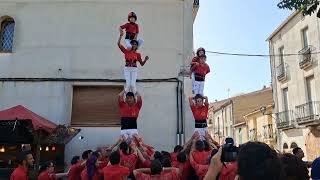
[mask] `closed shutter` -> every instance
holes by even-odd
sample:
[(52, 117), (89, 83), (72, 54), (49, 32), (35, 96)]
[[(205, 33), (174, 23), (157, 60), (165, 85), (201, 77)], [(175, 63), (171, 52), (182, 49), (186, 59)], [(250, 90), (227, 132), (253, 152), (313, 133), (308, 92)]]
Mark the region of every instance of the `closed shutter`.
[(112, 127), (116, 126), (120, 126), (120, 120), (118, 102), (118, 94), (122, 91), (123, 87), (121, 86), (74, 86), (73, 89), (72, 115), (71, 124), (74, 126), (97, 126), (95, 127), (103, 126)]

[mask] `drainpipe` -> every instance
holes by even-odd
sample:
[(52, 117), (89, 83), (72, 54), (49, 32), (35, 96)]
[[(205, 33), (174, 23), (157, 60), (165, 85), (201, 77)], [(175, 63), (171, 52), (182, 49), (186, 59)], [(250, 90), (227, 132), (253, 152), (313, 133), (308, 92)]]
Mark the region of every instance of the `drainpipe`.
[(180, 118), (181, 120), (180, 125), (181, 123), (180, 136), (180, 140), (181, 144), (184, 144), (185, 143), (184, 122), (185, 118), (184, 117), (184, 85), (183, 80), (180, 84), (180, 108), (181, 106), (180, 110), (181, 118)]
[(179, 96), (179, 89), (180, 83), (178, 80), (176, 90), (176, 100), (177, 116), (177, 124), (175, 125), (177, 125), (176, 129), (177, 127), (176, 132), (176, 144), (179, 145), (181, 144), (180, 137), (180, 109), (179, 98), (180, 94)]

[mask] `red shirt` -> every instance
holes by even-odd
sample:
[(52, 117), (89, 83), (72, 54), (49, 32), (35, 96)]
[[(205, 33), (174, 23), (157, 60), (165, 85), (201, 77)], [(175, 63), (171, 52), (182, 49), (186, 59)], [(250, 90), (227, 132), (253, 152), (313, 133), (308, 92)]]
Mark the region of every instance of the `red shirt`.
[(110, 166), (106, 166), (103, 170), (104, 178), (104, 180), (122, 180), (128, 176), (129, 176), (130, 172), (128, 168), (126, 167), (125, 167), (118, 165), (108, 165)]
[(193, 66), (193, 71), (197, 74), (202, 75), (200, 76), (204, 76), (210, 72), (210, 67), (205, 63), (202, 64), (201, 62), (200, 64)]
[(125, 46), (119, 45), (120, 50), (124, 53), (125, 57), (125, 59), (126, 65), (124, 66), (131, 67), (137, 67), (137, 61), (138, 61), (142, 60), (141, 55), (141, 54), (136, 51), (132, 50), (129, 50), (124, 47)]
[(123, 97), (119, 96), (118, 99), (119, 106), (120, 110), (120, 117), (132, 117), (137, 118), (139, 115), (140, 110), (142, 106), (142, 100), (140, 96), (138, 96), (137, 103), (133, 104), (135, 105), (130, 106), (124, 101)]
[(120, 152), (120, 165), (124, 166), (125, 167), (129, 168), (131, 174), (136, 167), (138, 159), (138, 156), (137, 155), (132, 153), (128, 155), (124, 154), (125, 153)]
[(177, 161), (177, 153), (173, 152), (171, 153), (170, 154), (171, 160), (172, 162)]
[(198, 164), (204, 165), (207, 164), (208, 156), (209, 158), (209, 153), (205, 151), (200, 152), (198, 151), (194, 151), (193, 153), (192, 151), (192, 155), (193, 157), (195, 162)]
[(170, 171), (165, 171), (167, 172), (163, 171), (160, 175), (155, 175), (147, 174), (140, 172), (139, 171), (136, 175), (136, 180), (179, 180), (180, 178), (179, 174), (174, 170)]
[(173, 162), (172, 167), (178, 168), (180, 173), (181, 174), (182, 174), (181, 180), (188, 180), (189, 178), (190, 173), (191, 169), (190, 161), (189, 160), (185, 161), (187, 162), (181, 163), (177, 161)]
[(203, 165), (199, 164), (194, 161), (193, 162), (190, 158), (191, 167), (192, 166), (200, 180), (202, 180), (206, 174), (208, 170), (209, 166), (210, 165)]
[(202, 120), (206, 120), (207, 119), (209, 106), (210, 105), (206, 104), (203, 106), (199, 108), (198, 108), (193, 104), (190, 106), (194, 117), (196, 121)]
[(226, 168), (224, 165), (220, 173), (219, 180), (224, 180), (235, 179), (235, 178), (237, 174), (237, 163), (235, 162), (231, 162), (233, 163), (226, 164)]
[(28, 174), (27, 176), (28, 170), (28, 169), (22, 166), (18, 166), (13, 172), (11, 175), (10, 180), (28, 180)]
[[(103, 176), (101, 171), (100, 173), (98, 169), (94, 174), (92, 178), (92, 180), (101, 180), (101, 179)], [(81, 173), (81, 180), (88, 180), (87, 172), (87, 168), (85, 168)]]
[(43, 171), (43, 172), (39, 174), (38, 179), (39, 180), (56, 180), (56, 178), (55, 174), (51, 174), (49, 175), (48, 171)]
[(81, 165), (82, 162), (79, 162), (75, 164), (71, 166), (71, 167), (68, 174), (68, 180), (81, 180), (81, 173), (84, 168), (85, 168), (85, 164)]
[(103, 157), (100, 159), (99, 168), (102, 169), (107, 166), (109, 161), (107, 157)]
[(139, 25), (135, 23), (127, 23), (119, 27), (122, 29), (125, 29), (127, 33), (128, 32), (136, 34), (139, 33)]

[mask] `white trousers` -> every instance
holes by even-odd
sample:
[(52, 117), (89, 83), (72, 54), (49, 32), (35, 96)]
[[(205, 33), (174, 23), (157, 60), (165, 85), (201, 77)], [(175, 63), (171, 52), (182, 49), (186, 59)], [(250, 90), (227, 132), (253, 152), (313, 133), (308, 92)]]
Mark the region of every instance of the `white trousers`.
[(130, 145), (130, 143), (134, 137), (134, 135), (138, 135), (138, 130), (136, 129), (123, 129), (123, 131), (122, 129), (120, 133), (123, 137), (124, 135), (127, 139), (127, 141)]
[[(125, 44), (128, 49), (132, 49), (130, 48), (132, 47), (130, 42), (132, 41), (129, 39), (125, 39)], [(136, 40), (138, 41), (138, 50), (140, 48), (144, 41), (141, 39)]]
[(208, 128), (206, 127), (204, 128), (195, 128), (194, 133), (198, 132), (201, 140), (206, 140), (205, 136), (208, 131)]
[(125, 67), (124, 70), (124, 76), (126, 81), (125, 90), (126, 94), (127, 92), (131, 92), (136, 93), (137, 89), (136, 86), (137, 74), (138, 72), (137, 67)]
[(204, 95), (203, 90), (204, 92), (204, 81), (194, 81), (193, 86), (193, 93), (195, 94), (199, 94), (203, 96)]

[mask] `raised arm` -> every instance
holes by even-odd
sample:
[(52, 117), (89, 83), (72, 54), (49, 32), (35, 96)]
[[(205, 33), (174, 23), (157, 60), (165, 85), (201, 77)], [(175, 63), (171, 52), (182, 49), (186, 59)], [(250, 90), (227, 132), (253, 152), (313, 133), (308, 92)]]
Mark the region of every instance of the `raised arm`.
[(190, 106), (194, 105), (193, 98), (194, 97), (189, 97), (189, 104)]
[(211, 161), (209, 166), (208, 171), (205, 176), (204, 179), (205, 180), (217, 179), (216, 178), (217, 176), (220, 172), (223, 166), (222, 162), (221, 161), (222, 148), (220, 148), (218, 152), (211, 158)]
[(142, 173), (150, 174), (151, 172), (150, 168), (140, 168), (142, 169), (137, 169), (133, 171), (134, 176), (136, 177), (139, 172)]
[(141, 66), (145, 66), (144, 65), (149, 59), (149, 57), (147, 55), (143, 61), (140, 57), (139, 62), (141, 65)]
[(204, 98), (204, 103), (205, 105), (209, 105), (208, 97), (206, 96), (202, 97)]

